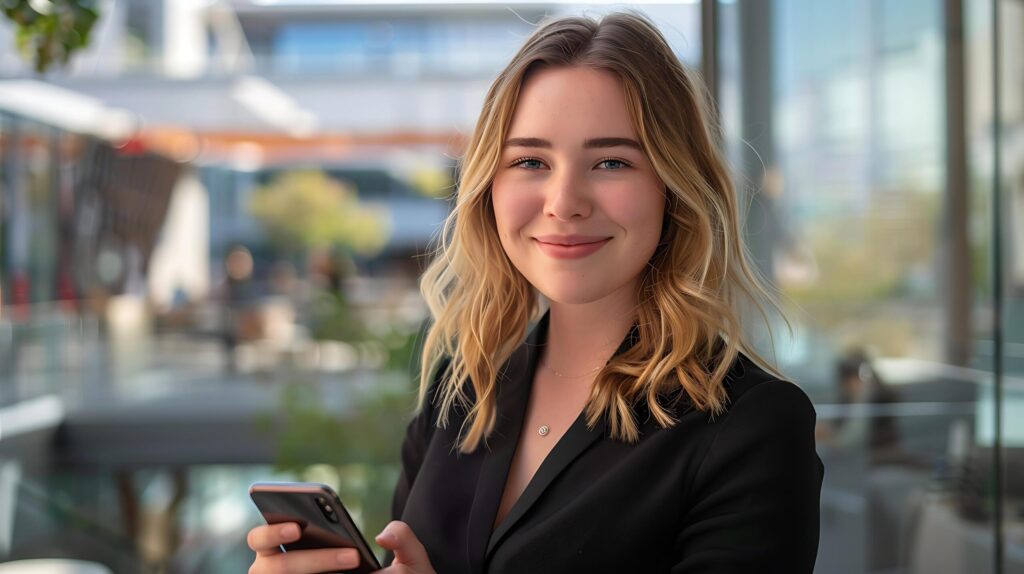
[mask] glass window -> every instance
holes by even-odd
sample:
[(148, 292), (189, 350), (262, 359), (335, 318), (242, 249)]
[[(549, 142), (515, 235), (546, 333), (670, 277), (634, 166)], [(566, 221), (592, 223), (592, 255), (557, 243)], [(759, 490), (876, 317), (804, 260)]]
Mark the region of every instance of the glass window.
[[(991, 13), (983, 2), (965, 2), (963, 16), (947, 23), (943, 1), (845, 3), (780, 0), (770, 3), (740, 0), (718, 3), (721, 58), (721, 104), (729, 154), (737, 170), (741, 197), (748, 208), (747, 236), (759, 268), (778, 286), (795, 329), (792, 338), (784, 334), (774, 347), (781, 367), (817, 401), (818, 448), (826, 467), (817, 572), (993, 572), (995, 560), (995, 506), (1010, 504), (1020, 480), (1020, 451), (1011, 432), (1020, 392), (1010, 373), (1024, 363), (1016, 360), (1018, 294), (1011, 287), (1004, 304), (1006, 379), (995, 380), (993, 275), (1017, 250), (1007, 230), (1003, 259), (994, 260), (994, 217), (1004, 217), (1009, 231), (1019, 188), (1020, 156), (1003, 140), (1003, 203), (993, 205), (994, 124), (1011, 134), (1020, 122), (1021, 95), (1007, 88), (1001, 123), (992, 113)], [(1005, 80), (1019, 85), (1021, 2), (1001, 2)], [(1004, 493), (993, 490), (997, 408), (1004, 414)], [(964, 29), (964, 71), (947, 57), (961, 46), (946, 30)], [(1019, 566), (1020, 542), (1006, 536), (1006, 571)], [(1003, 384), (1005, 403), (996, 404), (995, 384)], [(1003, 516), (1008, 529), (1019, 525), (1019, 517)], [(957, 132), (960, 119), (966, 119), (966, 132)]]

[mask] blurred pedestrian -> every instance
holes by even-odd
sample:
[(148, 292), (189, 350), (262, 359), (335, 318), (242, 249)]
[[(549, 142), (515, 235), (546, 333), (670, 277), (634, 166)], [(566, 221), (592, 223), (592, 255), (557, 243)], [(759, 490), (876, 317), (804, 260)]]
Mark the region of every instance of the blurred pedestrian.
[(252, 279), (254, 264), (251, 252), (244, 245), (235, 245), (230, 248), (225, 256), (224, 267), (226, 275), (225, 284), (225, 300), (223, 310), (223, 338), (227, 360), (227, 368), (232, 373), (238, 371), (237, 356), (237, 347), (240, 339), (246, 335), (246, 313), (253, 297), (253, 288)]

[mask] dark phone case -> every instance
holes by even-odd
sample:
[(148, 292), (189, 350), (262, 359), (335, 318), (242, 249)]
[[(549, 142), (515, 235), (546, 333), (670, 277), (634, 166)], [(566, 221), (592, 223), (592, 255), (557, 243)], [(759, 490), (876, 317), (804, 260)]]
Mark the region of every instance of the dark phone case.
[[(290, 521), (299, 524), (301, 531), (301, 538), (295, 542), (284, 545), (285, 551), (327, 548), (357, 548), (361, 557), (360, 566), (345, 573), (366, 574), (379, 570), (381, 566), (335, 492), (328, 486), (316, 483), (274, 482), (256, 482), (249, 487), (250, 496), (269, 525)], [(334, 506), (339, 522), (330, 522), (315, 501), (316, 496), (324, 496)]]

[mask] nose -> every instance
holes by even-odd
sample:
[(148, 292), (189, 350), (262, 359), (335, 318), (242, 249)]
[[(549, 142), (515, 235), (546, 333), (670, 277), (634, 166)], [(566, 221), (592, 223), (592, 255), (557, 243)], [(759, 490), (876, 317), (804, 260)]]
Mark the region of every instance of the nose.
[(570, 170), (563, 170), (563, 172), (554, 177), (550, 178), (545, 199), (544, 212), (545, 216), (556, 218), (563, 221), (568, 221), (574, 218), (586, 218), (590, 216), (592, 209), (592, 202), (584, 180), (576, 175)]

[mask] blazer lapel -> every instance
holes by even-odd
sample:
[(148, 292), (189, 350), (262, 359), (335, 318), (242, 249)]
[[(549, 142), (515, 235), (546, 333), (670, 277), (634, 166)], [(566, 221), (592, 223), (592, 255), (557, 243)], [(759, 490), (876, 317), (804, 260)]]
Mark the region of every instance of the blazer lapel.
[(588, 447), (605, 435), (606, 423), (602, 417), (593, 429), (587, 429), (585, 411), (581, 413), (547, 456), (523, 492), (489, 539), (485, 556), (489, 556), (503, 539), (530, 508), (558, 475)]
[[(501, 542), (561, 473), (590, 446), (606, 435), (607, 423), (603, 415), (592, 430), (587, 427), (586, 409), (572, 423), (545, 458), (537, 472), (512, 506), (509, 513), (495, 531), (490, 535), (484, 555), (484, 559), (492, 554)], [(516, 381), (516, 401), (514, 414), (514, 425), (509, 425), (514, 434), (509, 437), (510, 451), (500, 462), (501, 467), (498, 489), (493, 507), (488, 507), (486, 528), (488, 533), (497, 515), (512, 459), (526, 413), (526, 407), (541, 351), (548, 339), (548, 324), (549, 312), (544, 315), (527, 342), (530, 355), (525, 372), (517, 372), (521, 378)], [(639, 331), (635, 324), (613, 355), (621, 354), (637, 343)], [(479, 563), (474, 563), (475, 572), (480, 572)], [(495, 475), (499, 474), (497, 469), (493, 469)], [(489, 462), (483, 462), (486, 468)], [(495, 461), (496, 468), (500, 463)]]
[[(534, 375), (541, 350), (546, 342), (549, 312), (544, 314), (532, 332), (507, 362), (498, 395), (498, 419), (490, 450), (485, 452), (470, 518), (469, 538), (467, 551), (471, 572), (483, 572), (483, 563), (562, 471), (595, 442), (606, 435), (607, 423), (603, 416), (592, 429), (587, 427), (585, 412), (581, 413), (552, 449), (507, 515), (492, 533), (492, 527), (504, 489), (524, 419)], [(619, 346), (616, 355), (630, 348), (637, 340), (639, 330), (634, 326)]]
[(517, 444), (529, 397), (534, 372), (542, 343), (541, 336), (546, 333), (548, 315), (546, 312), (524, 342), (512, 355), (499, 373), (499, 385), (497, 399), (497, 419), (493, 435), (487, 439), (475, 494), (469, 517), (467, 556), (471, 572), (482, 572), (485, 553)]

